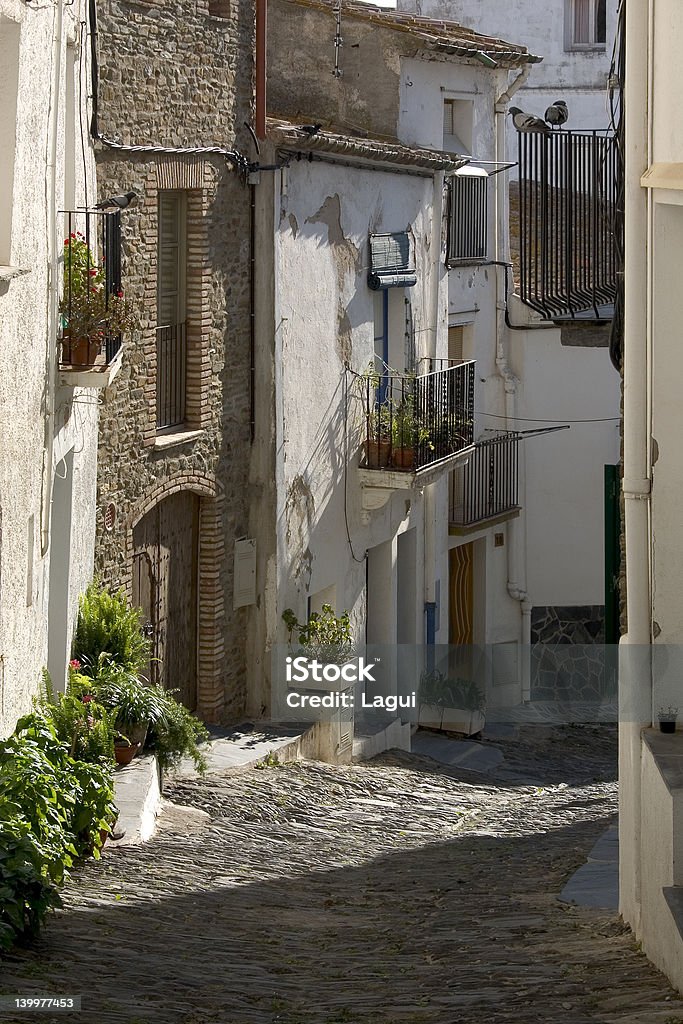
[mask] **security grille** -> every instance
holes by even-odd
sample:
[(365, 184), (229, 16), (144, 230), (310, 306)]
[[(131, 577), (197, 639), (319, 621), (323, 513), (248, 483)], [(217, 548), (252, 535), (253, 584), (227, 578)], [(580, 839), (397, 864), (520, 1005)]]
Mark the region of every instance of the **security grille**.
[(449, 264), (478, 262), (487, 259), (488, 195), (488, 176), (484, 171), (480, 174), (466, 173), (456, 173), (450, 179), (449, 257)]

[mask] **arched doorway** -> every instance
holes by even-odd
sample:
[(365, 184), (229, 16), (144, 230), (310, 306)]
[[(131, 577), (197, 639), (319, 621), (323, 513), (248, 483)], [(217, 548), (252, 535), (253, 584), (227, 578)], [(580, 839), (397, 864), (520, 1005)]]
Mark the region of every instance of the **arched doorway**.
[(179, 700), (192, 711), (197, 708), (197, 589), (200, 509), (200, 498), (192, 492), (182, 491), (160, 500), (133, 528), (133, 603), (143, 609), (146, 630), (153, 642), (150, 679), (166, 688), (179, 690)]

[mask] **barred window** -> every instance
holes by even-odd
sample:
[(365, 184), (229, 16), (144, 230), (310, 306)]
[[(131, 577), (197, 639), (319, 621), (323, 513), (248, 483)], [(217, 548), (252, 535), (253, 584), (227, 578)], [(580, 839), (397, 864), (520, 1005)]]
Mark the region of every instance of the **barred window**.
[(487, 240), (488, 228), (488, 176), (483, 169), (466, 166), (451, 176), (449, 183), (449, 234), (448, 257), (449, 264), (476, 262), (486, 259), (488, 254)]

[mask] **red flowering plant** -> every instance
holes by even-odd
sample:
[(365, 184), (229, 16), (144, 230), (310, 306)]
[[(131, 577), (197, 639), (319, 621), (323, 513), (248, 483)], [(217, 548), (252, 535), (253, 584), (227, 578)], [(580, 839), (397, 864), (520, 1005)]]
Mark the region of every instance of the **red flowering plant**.
[(66, 693), (55, 693), (49, 674), (45, 669), (43, 673), (43, 687), (38, 703), (42, 711), (49, 719), (59, 739), (68, 747), (70, 756), (77, 760), (93, 763), (110, 762), (114, 761), (114, 732), (113, 717), (109, 711), (96, 700), (91, 691), (93, 680), (81, 673), (81, 663), (73, 659), (69, 664)]
[(64, 289), (59, 308), (63, 333), (73, 338), (88, 338), (100, 342), (107, 336), (115, 337), (123, 332), (138, 329), (141, 324), (136, 309), (124, 296), (122, 290), (114, 294), (107, 291), (104, 266), (96, 260), (84, 236), (79, 232), (73, 232), (64, 240)]

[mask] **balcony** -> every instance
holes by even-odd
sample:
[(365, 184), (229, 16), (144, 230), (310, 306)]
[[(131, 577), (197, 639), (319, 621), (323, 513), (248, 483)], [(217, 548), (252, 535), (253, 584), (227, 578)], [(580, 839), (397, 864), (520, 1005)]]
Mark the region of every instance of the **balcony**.
[(430, 482), (472, 448), (474, 411), (474, 361), (450, 363), (446, 360), (426, 360), (427, 372), (415, 374), (371, 374), (362, 376), (365, 435), (361, 452), (360, 473), (363, 512), (367, 512), (382, 507), (396, 489), (410, 489)]
[(513, 432), (496, 435), (477, 442), (470, 453), (466, 464), (454, 470), (451, 475), (450, 486), (449, 521), (451, 532), (458, 533), (502, 517), (507, 518), (518, 512), (518, 457), (519, 435)]
[(66, 227), (63, 255), (63, 294), (59, 305), (60, 321), (60, 335), (58, 340), (59, 382), (63, 386), (100, 388), (109, 386), (121, 366), (122, 331), (137, 327), (137, 320), (130, 305), (123, 298), (121, 288), (121, 242), (120, 213), (106, 213), (96, 210), (83, 211), (69, 211), (64, 214)]
[(615, 235), (619, 170), (619, 154), (615, 137), (607, 131), (585, 132), (561, 130), (548, 132), (518, 132), (519, 191), (519, 291), (521, 300), (548, 320), (587, 319), (611, 319), (616, 293), (618, 257)]

